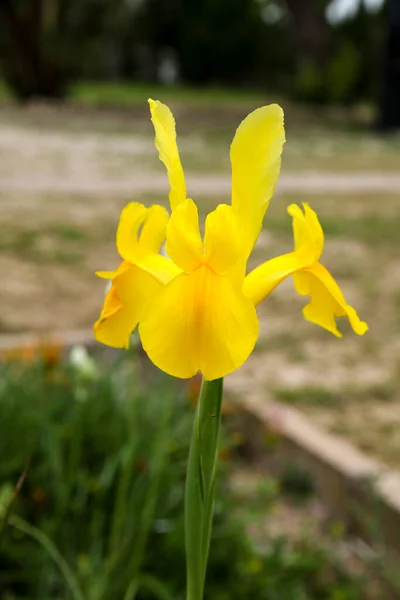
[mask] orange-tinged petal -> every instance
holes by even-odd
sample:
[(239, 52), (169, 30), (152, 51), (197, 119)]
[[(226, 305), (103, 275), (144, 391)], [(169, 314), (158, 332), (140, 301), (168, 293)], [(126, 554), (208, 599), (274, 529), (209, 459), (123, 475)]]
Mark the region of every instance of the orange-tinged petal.
[(129, 312), (123, 305), (118, 295), (115, 285), (112, 286), (105, 298), (104, 305), (100, 316), (98, 320), (94, 325), (94, 336), (97, 341), (109, 346), (119, 348), (128, 348), (130, 334), (136, 325), (135, 318), (132, 323)]
[(206, 217), (205, 232), (205, 238), (204, 242), (206, 259), (208, 265), (218, 274), (225, 274), (234, 267), (238, 259), (239, 254), (240, 232), (237, 228), (233, 212), (232, 207), (224, 204), (221, 204), (212, 212)]
[(232, 372), (243, 364), (253, 349), (258, 336), (258, 322), (255, 309), (251, 301), (235, 289), (228, 277), (216, 274), (205, 265), (190, 274), (182, 273), (163, 288), (161, 292), (147, 307), (139, 325), (139, 331), (144, 349), (156, 366), (172, 376), (183, 378), (191, 378), (199, 369), (207, 380), (211, 380), (222, 377)]
[(256, 306), (267, 297), (277, 286), (280, 283), (289, 276), (296, 272), (304, 266), (297, 253), (294, 252), (276, 257), (268, 261), (251, 271), (245, 278), (243, 286), (243, 292)]
[(336, 326), (335, 317), (347, 316), (354, 331), (359, 335), (363, 335), (368, 329), (368, 325), (364, 322), (360, 320), (354, 308), (348, 305), (338, 285), (329, 272), (324, 266), (317, 262), (311, 267), (294, 276), (296, 290), (302, 295), (310, 295), (310, 303), (304, 307), (303, 312), (305, 318), (310, 321), (326, 329), (338, 337), (342, 337), (341, 333)]
[(232, 166), (232, 206), (237, 216), (238, 223), (242, 231), (243, 251), (247, 258), (253, 247), (261, 229), (264, 216), (279, 176), (283, 145), (285, 141), (284, 118), (282, 109), (278, 105), (274, 104), (257, 109), (246, 117), (237, 130), (231, 146), (230, 154)]
[(184, 175), (179, 155), (176, 139), (175, 121), (171, 111), (168, 107), (160, 102), (149, 99), (151, 117), (155, 130), (155, 143), (156, 147), (159, 152), (159, 157), (166, 167), (170, 186), (169, 198), (171, 209), (174, 210), (180, 203), (186, 199), (186, 188)]
[(190, 272), (194, 270), (203, 262), (204, 258), (203, 242), (200, 234), (197, 205), (190, 199), (185, 199), (173, 212), (168, 223), (166, 237), (166, 251), (168, 255), (176, 264), (181, 269), (186, 272)]
[(135, 266), (131, 266), (114, 279), (110, 290), (107, 294), (99, 320), (94, 324), (94, 334), (96, 339), (104, 344), (118, 348), (128, 348), (130, 336), (137, 325), (146, 305), (160, 290), (162, 286), (154, 277)]
[(292, 204), (288, 207), (288, 213), (293, 219), (293, 230), (295, 245), (295, 250), (302, 258), (306, 263), (311, 264), (319, 259), (322, 253), (324, 245), (324, 234), (316, 213), (307, 203), (303, 203), (304, 213), (298, 205)]

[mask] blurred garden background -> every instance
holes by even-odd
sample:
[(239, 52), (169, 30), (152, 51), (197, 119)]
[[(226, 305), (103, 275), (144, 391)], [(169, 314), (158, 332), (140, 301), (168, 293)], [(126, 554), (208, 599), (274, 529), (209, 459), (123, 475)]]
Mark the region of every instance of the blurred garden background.
[[(183, 598), (184, 574), (182, 503), (184, 473), (193, 408), (193, 389), (154, 375), (139, 352), (61, 363), (58, 349), (44, 347), (47, 334), (89, 329), (100, 314), (105, 282), (93, 276), (96, 270), (116, 267), (115, 232), (121, 209), (129, 201), (167, 204), (167, 178), (155, 148), (147, 101), (149, 96), (169, 104), (177, 121), (178, 141), (189, 191), (204, 215), (219, 202), (230, 202), (229, 144), (240, 121), (256, 107), (276, 101), (285, 109), (287, 135), (280, 180), (250, 266), (292, 249), (292, 231), (286, 207), (306, 200), (318, 212), (327, 238), (323, 260), (370, 329), (365, 338), (356, 338), (344, 323), (342, 341), (302, 320), (302, 302), (288, 280), (260, 307), (261, 337), (250, 360), (226, 380), (226, 396), (238, 400), (252, 390), (261, 403), (279, 402), (300, 410), (312, 421), (395, 470), (400, 469), (400, 252), (400, 4), (393, 0), (0, 0), (0, 261), (2, 277), (0, 300), (0, 339), (23, 333), (36, 333), (43, 342), (37, 354), (30, 349), (2, 355), (0, 393), (0, 517), (3, 521), (18, 478), (29, 461), (28, 475), (12, 511), (8, 528), (0, 533), (0, 599), (141, 600)], [(313, 495), (313, 480), (288, 468), (278, 480), (243, 461), (242, 436), (229, 418), (222, 445), (224, 456), (207, 595), (214, 600), (258, 598), (262, 600), (387, 600), (388, 592), (380, 587), (382, 572), (365, 567), (338, 523), (322, 526), (324, 509)]]

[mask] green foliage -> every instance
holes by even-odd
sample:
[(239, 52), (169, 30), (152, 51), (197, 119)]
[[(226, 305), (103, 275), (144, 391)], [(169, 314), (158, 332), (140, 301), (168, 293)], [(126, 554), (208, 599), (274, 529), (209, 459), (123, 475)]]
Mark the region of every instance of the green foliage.
[[(193, 412), (181, 387), (152, 370), (150, 374), (151, 388), (138, 378), (133, 355), (125, 355), (105, 369), (85, 366), (57, 366), (50, 369), (40, 364), (25, 368), (17, 364), (1, 367), (0, 410), (0, 518), (4, 516), (12, 490), (29, 456), (31, 463), (27, 478), (15, 505), (0, 548), (0, 586), (2, 599), (84, 600), (183, 600), (185, 585), (183, 491)], [(367, 599), (359, 581), (348, 575), (331, 553), (312, 540), (293, 543), (285, 538), (267, 538), (262, 549), (256, 549), (245, 528), (246, 517), (239, 518), (235, 499), (229, 489), (229, 472), (233, 465), (225, 462), (220, 467), (215, 515), (205, 596), (206, 600), (303, 600)], [(260, 492), (259, 504), (264, 514), (274, 496)], [(247, 509), (254, 512), (254, 502)]]
[(104, 51), (104, 45), (112, 34), (121, 9), (126, 3), (122, 0), (116, 0), (112, 3), (106, 0), (37, 0), (30, 2), (23, 0), (1, 0), (0, 5), (0, 56), (2, 63), (2, 73), (11, 90), (17, 98), (23, 100), (36, 96), (59, 98), (66, 96), (69, 84), (73, 79), (82, 75), (89, 64), (92, 72), (96, 70), (95, 63), (99, 56), (99, 47)]
[[(173, 82), (176, 76), (185, 83), (203, 84), (248, 84), (274, 91), (283, 91), (307, 102), (350, 102), (377, 94), (384, 33), (382, 13), (370, 14), (362, 7), (352, 19), (334, 26), (330, 25), (322, 17), (329, 1), (237, 0), (63, 0), (1, 0), (0, 5), (0, 46), (1, 72), (13, 94), (20, 99), (41, 96), (56, 98), (65, 97), (73, 81), (98, 79), (118, 81), (135, 79), (154, 82), (162, 80), (161, 73), (166, 64)], [(118, 97), (124, 104), (128, 97), (122, 92)], [(8, 91), (0, 88), (0, 96), (9, 96)]]
[(315, 485), (313, 480), (309, 473), (296, 464), (288, 464), (284, 470), (280, 478), (280, 488), (283, 493), (291, 497), (293, 500), (301, 502), (307, 500), (315, 494)]
[(345, 102), (352, 99), (356, 90), (357, 77), (361, 66), (361, 56), (355, 44), (345, 40), (341, 44), (337, 52), (332, 58), (328, 69), (327, 78), (327, 93), (328, 97), (331, 102)]
[(294, 94), (297, 99), (308, 102), (321, 102), (324, 98), (324, 80), (322, 72), (317, 66), (316, 64), (308, 60), (300, 61), (295, 80)]

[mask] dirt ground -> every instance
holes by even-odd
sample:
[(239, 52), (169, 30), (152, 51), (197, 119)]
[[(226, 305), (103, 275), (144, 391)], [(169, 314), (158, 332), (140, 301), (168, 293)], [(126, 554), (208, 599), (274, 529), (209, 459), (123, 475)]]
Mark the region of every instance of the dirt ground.
[[(398, 388), (400, 365), (400, 264), (398, 246), (400, 222), (400, 144), (398, 139), (381, 140), (365, 132), (356, 134), (316, 127), (308, 131), (306, 125), (290, 127), (290, 118), (280, 185), (252, 260), (252, 266), (292, 248), (290, 221), (285, 212), (289, 202), (309, 201), (319, 214), (327, 236), (323, 262), (337, 278), (347, 298), (371, 327), (367, 335), (358, 339), (344, 322), (342, 341), (304, 321), (300, 312), (305, 300), (296, 296), (290, 281), (284, 282), (260, 308), (261, 334), (257, 348), (249, 361), (227, 380), (227, 386), (241, 394), (256, 386), (261, 400), (276, 399), (294, 404), (328, 429), (347, 436), (367, 452), (379, 456), (395, 467), (400, 465), (400, 397)], [(113, 268), (118, 262), (114, 240), (120, 209), (130, 200), (167, 202), (166, 176), (154, 150), (151, 126), (144, 111), (121, 117), (112, 113), (88, 114), (84, 112), (39, 107), (23, 111), (0, 107), (0, 266), (3, 282), (0, 297), (0, 332), (65, 330), (90, 327), (100, 311), (105, 283), (94, 276), (94, 270)], [(181, 154), (189, 172), (190, 191), (204, 213), (221, 201), (229, 201), (228, 141), (239, 121), (239, 110), (229, 112), (222, 124), (216, 115), (195, 119), (182, 113)]]

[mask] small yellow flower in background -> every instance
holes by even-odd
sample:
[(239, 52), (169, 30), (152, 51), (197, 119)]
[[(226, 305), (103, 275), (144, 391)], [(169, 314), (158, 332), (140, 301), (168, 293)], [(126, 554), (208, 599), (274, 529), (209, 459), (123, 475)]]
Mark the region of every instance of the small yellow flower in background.
[[(232, 205), (221, 204), (206, 217), (204, 239), (201, 235), (197, 208), (194, 202), (186, 197), (186, 185), (176, 142), (175, 121), (168, 107), (157, 101), (150, 100), (151, 117), (156, 131), (155, 143), (168, 174), (171, 215), (161, 206), (145, 207), (138, 203), (131, 203), (122, 212), (117, 234), (117, 248), (123, 260), (117, 271), (97, 273), (113, 282), (99, 319), (94, 328), (96, 338), (103, 343), (117, 347), (127, 347), (131, 333), (138, 323), (142, 345), (153, 363), (168, 374), (188, 379), (200, 371), (207, 381), (223, 377), (241, 366), (252, 352), (258, 337), (258, 320), (255, 307), (284, 279), (293, 274), (295, 287), (299, 294), (310, 296), (310, 302), (303, 310), (305, 318), (340, 336), (334, 317), (347, 316), (354, 331), (361, 336), (367, 331), (367, 325), (360, 321), (355, 310), (347, 304), (341, 291), (329, 272), (318, 262), (323, 248), (323, 232), (315, 212), (305, 203), (304, 212), (295, 204), (287, 209), (293, 220), (295, 247), (293, 252), (273, 258), (246, 275), (247, 261), (261, 230), (264, 216), (279, 176), (282, 150), (285, 138), (282, 108), (276, 105), (263, 107), (251, 113), (240, 125), (231, 144), (232, 182)], [(165, 238), (167, 257), (158, 253)]]

